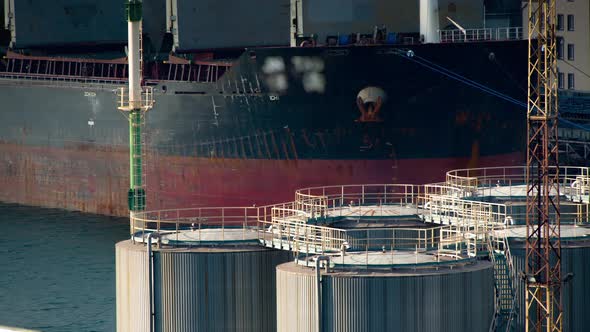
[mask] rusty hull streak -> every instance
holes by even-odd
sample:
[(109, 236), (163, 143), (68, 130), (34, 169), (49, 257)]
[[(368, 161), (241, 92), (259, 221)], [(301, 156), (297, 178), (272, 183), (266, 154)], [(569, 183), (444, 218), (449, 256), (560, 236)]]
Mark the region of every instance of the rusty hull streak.
[[(371, 183), (422, 183), (437, 182), (445, 179), (441, 170), (462, 168), (474, 162), (479, 165), (494, 166), (515, 164), (521, 154), (513, 154), (489, 157), (467, 158), (364, 160), (302, 160), (289, 153), (291, 159), (254, 159), (232, 158), (218, 154), (210, 157), (173, 156), (160, 154), (153, 150), (147, 150), (145, 172), (148, 209), (214, 206), (245, 206), (269, 204), (292, 200), (294, 189), (313, 186)], [(39, 147), (0, 142), (0, 201), (53, 208), (58, 208), (114, 216), (128, 216), (127, 193), (129, 184), (128, 151), (121, 146), (73, 145), (61, 148), (53, 147)]]
[(129, 185), (127, 176), (128, 164), (127, 152), (105, 147), (99, 148), (88, 146), (61, 148), (35, 147), (16, 144), (0, 143), (0, 186), (6, 189), (0, 191), (0, 200), (5, 202), (71, 210), (114, 216), (124, 216), (128, 214), (126, 203), (126, 189)]

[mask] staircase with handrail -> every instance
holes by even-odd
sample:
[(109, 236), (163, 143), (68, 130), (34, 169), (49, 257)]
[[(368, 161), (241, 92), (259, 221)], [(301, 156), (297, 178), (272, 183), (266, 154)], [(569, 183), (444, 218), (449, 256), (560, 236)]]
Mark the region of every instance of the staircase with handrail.
[(492, 330), (495, 331), (505, 328), (506, 332), (511, 331), (513, 322), (516, 314), (516, 273), (514, 268), (505, 228), (491, 233), (487, 240), (489, 256), (494, 266), (494, 279), (496, 294), (496, 298), (494, 319), (492, 323), (496, 327)]

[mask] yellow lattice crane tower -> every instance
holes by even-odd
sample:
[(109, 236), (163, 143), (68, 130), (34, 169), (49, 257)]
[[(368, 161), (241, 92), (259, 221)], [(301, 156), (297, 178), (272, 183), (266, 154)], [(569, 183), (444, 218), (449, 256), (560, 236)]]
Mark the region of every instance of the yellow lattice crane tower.
[(527, 228), (526, 251), (527, 264), (525, 269), (526, 297), (526, 331), (562, 332), (561, 277), (561, 255), (559, 199), (558, 124), (557, 72), (556, 41), (555, 33), (556, 25), (556, 0), (528, 0), (528, 30), (529, 48), (527, 121), (528, 125), (527, 170), (527, 215), (526, 220)]

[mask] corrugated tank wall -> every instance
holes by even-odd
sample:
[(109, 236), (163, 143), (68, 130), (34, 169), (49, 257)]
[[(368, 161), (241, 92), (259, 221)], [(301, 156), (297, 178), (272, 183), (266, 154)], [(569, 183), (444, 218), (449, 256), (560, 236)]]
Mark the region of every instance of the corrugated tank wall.
[[(588, 242), (582, 246), (562, 245), (562, 278), (572, 272), (574, 276), (572, 280), (564, 284), (562, 289), (564, 318), (563, 316), (563, 331), (579, 332), (587, 331), (590, 324), (590, 315), (588, 315), (587, 310), (590, 306), (590, 285), (587, 283), (590, 278), (590, 247)], [(520, 279), (517, 285), (519, 314), (517, 317), (517, 331), (524, 331), (526, 319), (525, 304), (525, 285)], [(517, 274), (525, 271), (526, 257), (526, 253), (523, 246), (524, 242), (519, 242), (515, 243), (511, 241), (511, 250), (513, 257), (514, 264)]]
[(154, 263), (155, 307), (156, 331), (260, 331), (276, 331), (276, 280), (275, 269), (277, 265), (289, 261), (291, 256), (289, 252), (265, 249), (254, 246), (240, 250), (204, 249), (179, 251), (175, 250), (155, 252)]
[[(479, 262), (475, 267), (422, 275), (418, 272), (413, 275), (363, 273), (359, 274), (345, 273), (337, 273), (323, 276), (322, 289), (322, 309), (323, 331), (353, 332), (366, 331), (414, 331), (418, 332), (441, 331), (488, 331), (493, 313), (493, 274), (492, 265), (488, 262)], [(293, 263), (281, 264), (277, 269), (277, 332), (315, 332), (316, 308), (316, 283), (314, 270), (297, 266)]]
[(116, 243), (116, 315), (117, 331), (122, 332), (149, 332), (149, 315), (148, 268), (148, 262), (146, 249), (145, 245), (132, 244), (130, 240)]

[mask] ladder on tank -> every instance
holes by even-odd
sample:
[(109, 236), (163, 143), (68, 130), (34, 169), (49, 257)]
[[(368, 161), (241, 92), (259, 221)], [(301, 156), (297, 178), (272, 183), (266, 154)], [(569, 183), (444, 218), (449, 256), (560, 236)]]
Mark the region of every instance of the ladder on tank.
[(513, 327), (513, 323), (516, 313), (516, 290), (515, 286), (516, 280), (516, 276), (506, 234), (504, 230), (500, 232), (496, 233), (491, 232), (488, 238), (487, 245), (490, 259), (493, 264), (494, 268), (495, 302), (495, 310), (493, 319), (489, 330), (490, 332), (499, 331), (512, 331)]

